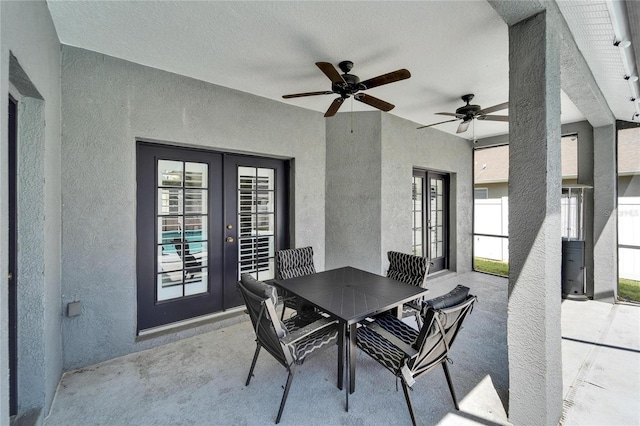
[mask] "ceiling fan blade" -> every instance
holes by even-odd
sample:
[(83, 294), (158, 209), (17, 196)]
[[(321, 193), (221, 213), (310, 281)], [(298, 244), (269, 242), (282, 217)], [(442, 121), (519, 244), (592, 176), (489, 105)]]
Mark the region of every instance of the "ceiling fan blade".
[(493, 112), (503, 110), (508, 108), (508, 101), (504, 103), (500, 104), (480, 110), (478, 113), (479, 114), (485, 115)]
[(509, 116), (488, 115), (482, 115), (477, 117), (478, 119), (482, 120), (491, 121), (495, 121), (508, 122), (509, 120)]
[(335, 115), (341, 106), (344, 102), (344, 99), (341, 97), (339, 97), (334, 100), (325, 114), (324, 117), (331, 117)]
[(441, 115), (452, 116), (460, 118), (464, 118), (466, 116), (463, 114), (452, 113), (446, 112), (439, 112), (434, 114)]
[(469, 120), (461, 122), (456, 132), (457, 133), (461, 133), (465, 132), (468, 128), (472, 120)]
[(387, 112), (393, 109), (396, 106), (387, 102), (367, 94), (362, 93), (358, 93), (354, 96), (355, 100), (362, 102), (383, 111)]
[(316, 62), (316, 66), (334, 83), (338, 83), (347, 84), (343, 78), (336, 69), (333, 64), (326, 62)]
[(382, 75), (366, 80), (359, 84), (364, 87), (364, 89), (368, 89), (379, 86), (402, 80), (411, 77), (410, 72), (406, 69), (401, 69)]
[(460, 120), (458, 119), (451, 119), (453, 120), (448, 120), (436, 123), (431, 124), (418, 127), (417, 129), (420, 129), (429, 127), (437, 125), (452, 122)]
[(313, 92), (299, 93), (295, 94), (283, 95), (284, 100), (285, 99), (303, 97), (309, 96), (322, 95), (332, 94), (335, 92), (329, 91), (319, 91), (317, 92)]

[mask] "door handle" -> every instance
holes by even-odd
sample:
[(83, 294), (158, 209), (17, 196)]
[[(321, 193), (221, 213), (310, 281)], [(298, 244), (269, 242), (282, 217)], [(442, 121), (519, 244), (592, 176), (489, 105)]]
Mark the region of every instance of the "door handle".
[(10, 271), (7, 276), (8, 280), (12, 280), (13, 279), (13, 275)]
[(226, 237), (226, 241), (227, 243), (231, 243), (234, 242), (234, 238), (229, 236), (230, 237)]

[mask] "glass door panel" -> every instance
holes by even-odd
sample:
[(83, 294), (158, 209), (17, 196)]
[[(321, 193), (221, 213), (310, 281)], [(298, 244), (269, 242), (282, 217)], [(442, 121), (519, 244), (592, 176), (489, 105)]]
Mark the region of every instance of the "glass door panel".
[(412, 232), (412, 253), (417, 256), (424, 256), (423, 243), (424, 238), (423, 231), (424, 216), (423, 211), (423, 183), (424, 177), (413, 175), (412, 192), (413, 217)]
[(238, 170), (238, 219), (240, 239), (238, 247), (238, 280), (242, 274), (248, 273), (258, 280), (264, 281), (275, 277), (274, 263), (275, 249), (275, 187), (274, 182), (275, 174), (273, 169), (241, 166)]
[(191, 162), (159, 159), (157, 163), (158, 183), (158, 201), (157, 220), (159, 224), (156, 239), (158, 246), (156, 302), (185, 297), (207, 292), (207, 257), (208, 237), (207, 232), (208, 164)]
[(448, 246), (448, 226), (447, 222), (448, 210), (448, 175), (440, 173), (431, 172), (427, 172), (427, 177), (429, 184), (428, 211), (429, 245), (429, 257), (432, 263), (430, 271), (434, 272), (448, 267), (448, 258), (447, 254)]

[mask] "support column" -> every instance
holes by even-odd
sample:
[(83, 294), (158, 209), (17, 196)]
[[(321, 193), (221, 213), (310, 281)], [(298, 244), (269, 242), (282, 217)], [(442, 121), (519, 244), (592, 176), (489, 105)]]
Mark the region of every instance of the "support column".
[(509, 420), (515, 424), (540, 425), (556, 424), (562, 415), (562, 380), (560, 320), (561, 286), (561, 248), (560, 215), (561, 182), (560, 143), (560, 37), (551, 25), (545, 11), (509, 26), (510, 100), (510, 137), (509, 206), (510, 266), (508, 320), (509, 376), (510, 385), (509, 404)]
[(617, 184), (616, 131), (615, 124), (594, 128), (594, 204), (593, 239), (594, 243), (593, 256), (597, 260), (594, 264), (594, 290), (593, 295), (595, 300), (614, 303), (616, 298), (618, 281), (617, 218)]

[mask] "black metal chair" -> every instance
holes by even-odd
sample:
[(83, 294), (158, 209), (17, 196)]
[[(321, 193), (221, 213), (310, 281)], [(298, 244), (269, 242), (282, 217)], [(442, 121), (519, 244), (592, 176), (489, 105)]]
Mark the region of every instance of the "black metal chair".
[(357, 346), (400, 379), (413, 425), (417, 423), (409, 392), (416, 379), (442, 364), (455, 408), (459, 408), (447, 363), (450, 349), (466, 316), (472, 309), (476, 297), (468, 294), (469, 288), (458, 285), (454, 290), (442, 297), (426, 302), (422, 313), (425, 322), (420, 330), (416, 330), (390, 313), (381, 316), (371, 323), (365, 323), (357, 331)]
[[(276, 263), (276, 279), (287, 279), (316, 273), (313, 258), (313, 247), (303, 247), (303, 248), (279, 250), (276, 253), (275, 259)], [(281, 319), (284, 318), (285, 309), (288, 308), (300, 311), (304, 309), (300, 300), (283, 290), (279, 290), (281, 299), (283, 304)]]
[(337, 322), (312, 311), (307, 311), (283, 321), (278, 319), (275, 307), (277, 300), (277, 294), (275, 288), (254, 278), (246, 273), (237, 285), (244, 300), (255, 331), (257, 346), (245, 386), (249, 385), (261, 348), (265, 348), (277, 361), (287, 369), (288, 376), (276, 421), (276, 425), (280, 421), (293, 377), (296, 366), (302, 364), (309, 355), (320, 349), (336, 343), (338, 336), (338, 329)]
[[(423, 257), (392, 251), (388, 251), (388, 257), (390, 264), (386, 276), (401, 282), (417, 286), (422, 288), (426, 288), (426, 277), (428, 273), (430, 265), (429, 260)], [(404, 304), (403, 307), (402, 317), (414, 316), (419, 327), (422, 327), (422, 320), (420, 315), (422, 298)]]

